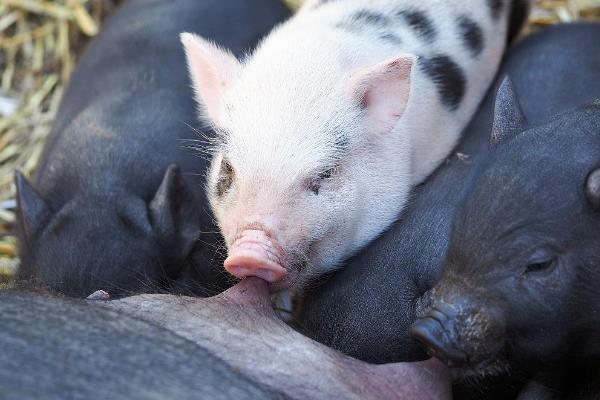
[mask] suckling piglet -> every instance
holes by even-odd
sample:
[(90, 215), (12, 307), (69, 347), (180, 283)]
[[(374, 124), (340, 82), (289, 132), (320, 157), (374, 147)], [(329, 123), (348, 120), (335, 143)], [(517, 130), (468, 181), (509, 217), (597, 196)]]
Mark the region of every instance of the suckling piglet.
[(210, 202), (229, 249), (225, 267), (235, 277), (258, 276), (272, 283), (272, 288), (301, 287), (307, 279), (338, 267), (343, 259), (358, 250), (396, 220), (407, 201), (410, 189), (424, 180), (451, 151), (494, 77), (506, 43), (511, 9), (528, 3), (504, 0), (443, 1), (437, 0), (308, 1), (297, 15), (275, 29), (250, 56), (241, 61), (209, 41), (189, 33), (182, 34), (190, 72), (202, 113), (217, 132), (207, 184)]

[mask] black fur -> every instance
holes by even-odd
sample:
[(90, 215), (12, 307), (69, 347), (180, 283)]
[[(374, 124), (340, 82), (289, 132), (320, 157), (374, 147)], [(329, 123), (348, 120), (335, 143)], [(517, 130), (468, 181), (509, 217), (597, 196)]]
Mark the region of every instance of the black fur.
[(368, 10), (359, 10), (351, 15), (350, 19), (355, 23), (361, 25), (365, 25), (372, 26), (380, 28), (388, 26), (390, 22), (389, 18), (383, 14), (376, 12)]
[(491, 14), (494, 19), (499, 19), (502, 14), (502, 12), (505, 2), (505, 0), (487, 0), (488, 6), (490, 10)]
[(331, 133), (334, 135), (335, 139), (336, 154), (341, 155), (345, 154), (349, 151), (350, 145), (349, 147), (350, 141), (348, 136), (342, 128), (337, 128)]
[(426, 57), (419, 58), (419, 64), (422, 70), (435, 84), (439, 93), (441, 102), (451, 111), (456, 110), (459, 106), (464, 97), (466, 90), (466, 79), (463, 71), (460, 66), (453, 61), (452, 58), (446, 55), (438, 55), (430, 58)]
[(467, 16), (462, 16), (457, 19), (458, 28), (464, 44), (471, 53), (473, 57), (477, 57), (482, 51), (484, 46), (484, 34), (482, 29), (478, 23), (472, 19)]
[(384, 33), (379, 35), (379, 38), (383, 40), (392, 44), (398, 44), (402, 43), (402, 41), (400, 37), (393, 33)]
[[(366, 31), (373, 30), (379, 32), (390, 25), (390, 19), (386, 16), (380, 13), (364, 9), (353, 13), (336, 24), (336, 27), (343, 29), (349, 32), (359, 34)], [(381, 34), (380, 38), (385, 40), (388, 38), (382, 37), (386, 34)]]
[(241, 55), (290, 13), (280, 1), (212, 0), (129, 0), (105, 24), (101, 33), (93, 42), (74, 73), (48, 140), (38, 169), (30, 185), (23, 177), (17, 176), (21, 266), (18, 277), (25, 279), (35, 276), (51, 288), (71, 295), (86, 296), (98, 289), (106, 289), (114, 294), (169, 289), (175, 280), (201, 278), (206, 289), (226, 285), (220, 259), (221, 238), (210, 214), (203, 188), (203, 175), (209, 162), (184, 147), (184, 141), (201, 139), (191, 126), (197, 125), (197, 116), (179, 35), (183, 31), (198, 32)]
[[(312, 287), (299, 302), (300, 306), (295, 317), (295, 324), (310, 337), (356, 358), (375, 363), (410, 361), (427, 358), (414, 340), (408, 336), (408, 330), (415, 317), (416, 299), (432, 287), (439, 278), (448, 245), (452, 221), (463, 201), (463, 193), (474, 173), (487, 158), (489, 136), (492, 128), (496, 81), (464, 134), (463, 140), (449, 159), (425, 183), (415, 190), (411, 200), (398, 222), (362, 251), (347, 262), (347, 266)], [(590, 81), (587, 77), (598, 72), (600, 67), (596, 25), (563, 25), (547, 29), (524, 40), (508, 51), (500, 76), (511, 74), (518, 92), (522, 93), (523, 106), (532, 124), (537, 124), (558, 113), (567, 104), (578, 104), (583, 93), (592, 98), (596, 95), (590, 88), (600, 81)], [(514, 398), (522, 382), (511, 380), (496, 387), (481, 379), (474, 391), (455, 387), (456, 398), (490, 399)], [(557, 97), (550, 92), (552, 85), (562, 84), (561, 96)], [(477, 232), (493, 231), (495, 226), (479, 225)], [(583, 201), (585, 191), (582, 185), (581, 195)], [(482, 200), (476, 207), (480, 207), (486, 203)], [(483, 252), (489, 247), (479, 246)]]
[(511, 9), (509, 22), (508, 37), (508, 42), (510, 43), (514, 41), (520, 33), (524, 26), (527, 21), (530, 12), (531, 4), (531, 0), (513, 0), (511, 4)]
[(397, 13), (397, 16), (402, 18), (415, 32), (419, 36), (429, 43), (433, 43), (437, 36), (437, 31), (432, 21), (424, 12), (416, 10), (402, 10)]
[[(600, 24), (580, 24), (552, 28), (529, 40), (548, 38), (536, 48), (523, 50), (530, 64), (520, 75), (512, 74), (514, 91), (508, 79), (503, 82), (496, 97), (492, 152), (467, 188), (467, 195), (455, 218), (441, 280), (428, 296), (431, 307), (426, 307), (416, 329), (425, 327), (429, 320), (436, 323), (416, 333), (442, 358), (463, 353), (467, 361), (455, 363), (456, 373), (469, 376), (486, 375), (488, 365), (501, 365), (520, 375), (536, 380), (556, 392), (559, 398), (574, 398), (575, 389), (588, 384), (586, 374), (595, 380), (600, 372), (600, 320), (595, 316), (600, 310), (600, 217), (585, 191), (590, 175), (600, 164), (600, 56)], [(463, 322), (476, 315), (480, 322), (468, 323), (469, 335), (460, 338), (454, 333), (464, 330)], [(534, 57), (539, 50), (544, 50), (543, 56)], [(444, 339), (434, 344), (433, 337)]]

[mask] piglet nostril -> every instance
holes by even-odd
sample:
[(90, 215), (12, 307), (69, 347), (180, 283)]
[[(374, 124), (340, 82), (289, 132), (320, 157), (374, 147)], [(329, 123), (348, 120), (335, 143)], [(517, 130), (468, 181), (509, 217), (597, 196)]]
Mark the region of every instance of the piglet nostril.
[(468, 359), (467, 355), (463, 352), (455, 348), (449, 341), (446, 333), (440, 321), (431, 317), (427, 317), (419, 320), (412, 325), (409, 331), (411, 336), (422, 344), (427, 350), (428, 354), (441, 360), (449, 366), (453, 366), (466, 363)]
[(444, 355), (442, 350), (443, 334), (440, 325), (437, 321), (431, 318), (425, 318), (416, 322), (411, 326), (409, 331), (411, 336), (422, 344), (428, 351), (432, 356)]
[(229, 255), (224, 264), (225, 269), (237, 278), (242, 279), (251, 276), (255, 276), (261, 278), (266, 281), (272, 283), (280, 282), (286, 278), (287, 270), (281, 265), (280, 258), (280, 253), (269, 237), (263, 231), (249, 230), (245, 230), (240, 237), (231, 246), (229, 250)]
[(279, 282), (285, 278), (287, 271), (282, 267), (263, 258), (257, 257), (251, 254), (245, 254), (241, 255), (237, 255), (231, 256), (226, 260), (225, 265), (226, 270), (236, 277), (242, 279), (251, 276), (258, 277), (268, 282), (272, 283)]

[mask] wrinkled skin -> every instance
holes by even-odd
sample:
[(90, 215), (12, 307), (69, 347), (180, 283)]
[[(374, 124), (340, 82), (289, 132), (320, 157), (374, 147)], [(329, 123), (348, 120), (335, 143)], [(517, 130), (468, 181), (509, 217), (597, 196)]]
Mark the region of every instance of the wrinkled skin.
[[(443, 359), (460, 376), (483, 376), (511, 369), (515, 374), (538, 381), (562, 398), (583, 398), (590, 377), (596, 377), (600, 364), (600, 294), (598, 287), (600, 276), (600, 218), (599, 214), (600, 182), (600, 110), (600, 80), (600, 25), (558, 26), (533, 37), (520, 48), (531, 53), (530, 73), (513, 75), (514, 89), (507, 80), (499, 90), (492, 136), (493, 149), (490, 156), (472, 182), (465, 201), (454, 222), (449, 248), (440, 282), (421, 301), (418, 313), (420, 318), (411, 329), (412, 335), (425, 344), (431, 354)], [(530, 49), (544, 41), (538, 58)]]
[(203, 176), (209, 163), (187, 147), (204, 148), (202, 135), (210, 135), (211, 131), (195, 132), (197, 118), (192, 92), (185, 72), (185, 58), (178, 41), (181, 30), (195, 30), (241, 54), (249, 49), (276, 24), (289, 16), (289, 11), (279, 0), (261, 0), (250, 3), (244, 0), (129, 0), (104, 24), (101, 33), (92, 43), (73, 74), (37, 170), (30, 183), (22, 175), (17, 174), (19, 244), (21, 261), (20, 278), (24, 280), (34, 277), (53, 290), (75, 296), (85, 296), (100, 286), (115, 295), (150, 291), (183, 290), (207, 295), (229, 282), (222, 272), (222, 240), (209, 209), (203, 186)]
[(219, 296), (205, 299), (167, 295), (142, 295), (109, 302), (69, 300), (36, 293), (0, 291), (0, 345), (3, 350), (0, 354), (0, 391), (6, 399), (32, 399), (40, 397), (51, 399), (87, 399), (94, 397), (141, 399), (169, 398), (194, 399), (407, 399), (450, 399), (450, 379), (447, 369), (436, 360), (410, 364), (371, 365), (342, 355), (299, 334), (279, 320), (272, 308), (267, 284), (256, 278), (249, 278)]
[(285, 399), (283, 395), (256, 384), (207, 350), (171, 331), (130, 316), (87, 304), (83, 301), (52, 296), (37, 292), (4, 291), (0, 291), (0, 365), (0, 397), (4, 400), (66, 400), (115, 399), (141, 400), (160, 399), (203, 400), (254, 399)]
[(348, 357), (315, 342), (296, 332), (278, 318), (271, 306), (268, 284), (257, 278), (248, 278), (227, 291), (213, 298), (203, 299), (162, 295), (142, 295), (99, 304), (114, 310), (119, 310), (170, 330), (199, 345), (237, 369), (245, 376), (262, 386), (296, 399), (450, 399), (450, 380), (446, 370), (434, 360), (411, 364), (407, 363), (380, 365), (371, 365)]

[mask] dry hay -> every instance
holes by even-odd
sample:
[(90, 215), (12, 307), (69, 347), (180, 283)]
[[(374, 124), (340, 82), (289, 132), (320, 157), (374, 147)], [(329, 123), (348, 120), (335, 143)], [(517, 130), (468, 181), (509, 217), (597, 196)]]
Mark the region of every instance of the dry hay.
[[(29, 175), (36, 165), (40, 156), (45, 138), (48, 133), (69, 76), (78, 57), (85, 44), (97, 33), (104, 18), (113, 11), (120, 0), (0, 0), (0, 283), (13, 273), (17, 264), (13, 233), (14, 213), (14, 197), (13, 172), (17, 168)], [(600, 19), (600, 0), (539, 0), (531, 17), (530, 28), (580, 19)], [(303, 0), (284, 0), (293, 8), (298, 7)]]

